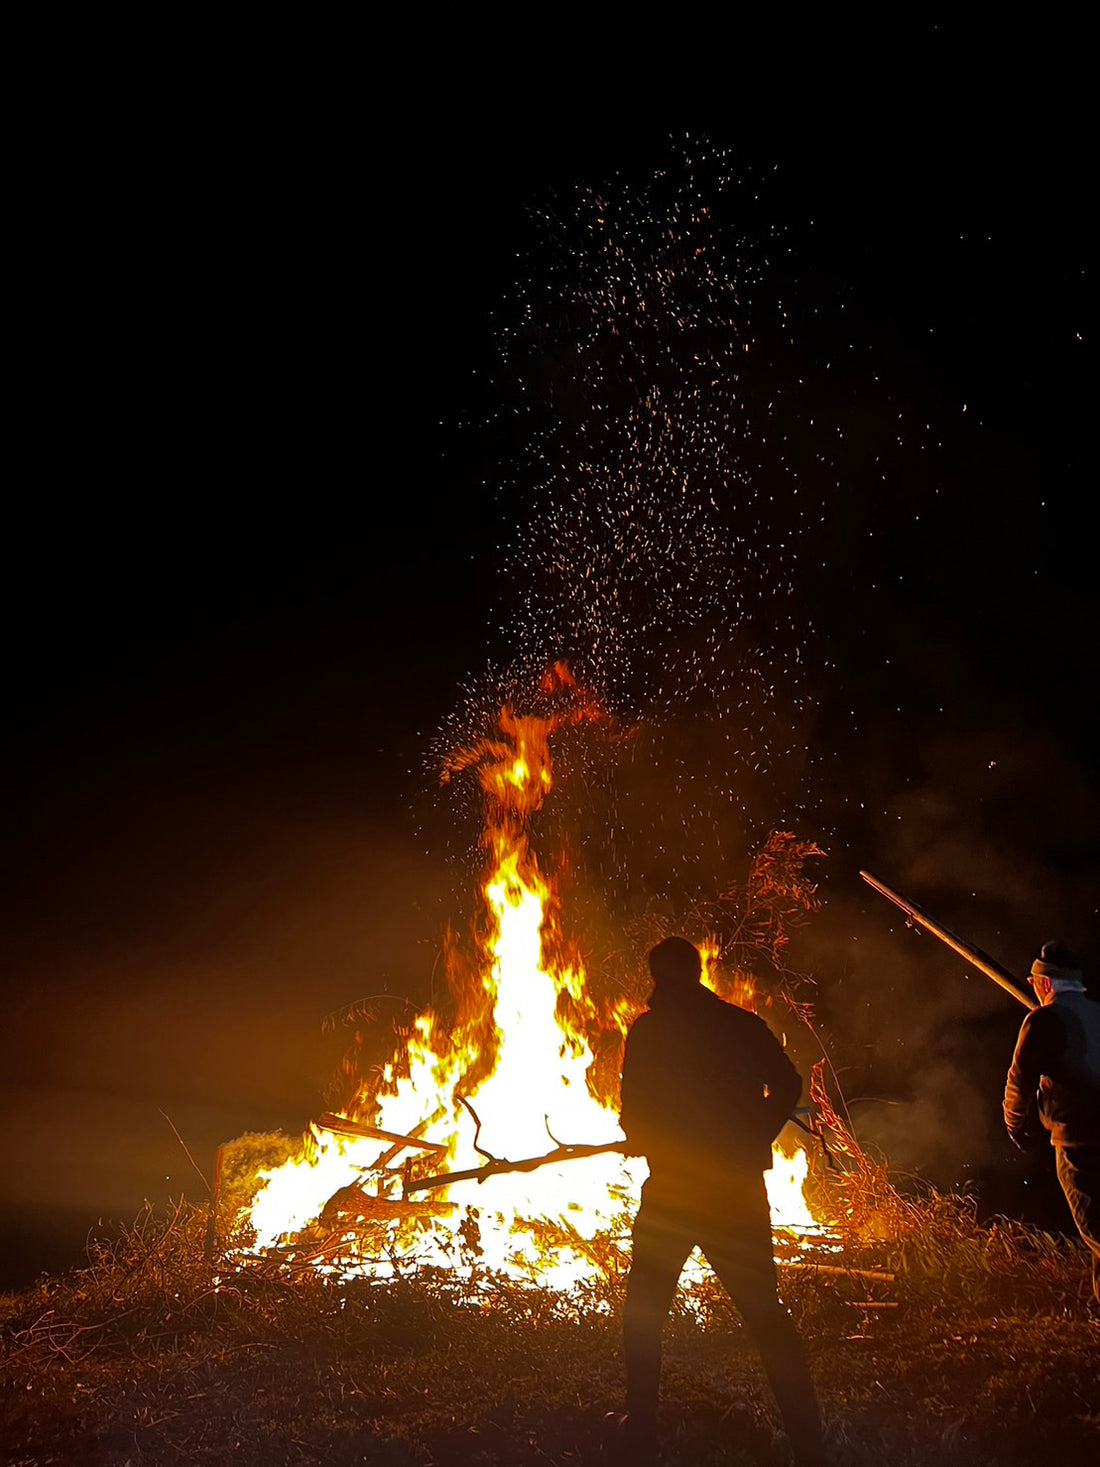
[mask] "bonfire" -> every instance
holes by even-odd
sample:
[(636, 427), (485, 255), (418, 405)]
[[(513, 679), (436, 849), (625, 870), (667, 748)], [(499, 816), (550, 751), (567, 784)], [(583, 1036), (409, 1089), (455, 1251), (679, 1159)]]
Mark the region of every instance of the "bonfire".
[[(484, 816), (474, 962), (463, 961), (454, 943), (448, 949), (448, 1004), (419, 1014), (395, 1056), (336, 1113), (323, 1113), (281, 1164), (261, 1169), (232, 1227), (229, 1255), (239, 1267), (258, 1262), (349, 1278), (385, 1279), (410, 1268), (443, 1268), (468, 1279), (474, 1270), (563, 1291), (593, 1284), (623, 1263), (622, 1248), (647, 1170), (643, 1159), (624, 1155), (617, 1113), (617, 1063), (595, 1063), (595, 1054), (619, 1056), (628, 1027), (646, 1003), (641, 981), (620, 995), (594, 995), (581, 953), (566, 933), (560, 886), (546, 874), (532, 843), (531, 821), (554, 789), (552, 742), (558, 731), (582, 722), (612, 724), (609, 715), (560, 662), (542, 680), (543, 711), (522, 714), (503, 706), (495, 733), (451, 754), (442, 779), (477, 778)], [(767, 1178), (773, 1221), (784, 1255), (829, 1238), (829, 1227), (813, 1215), (803, 1191), (809, 1163), (806, 1147), (784, 1133)], [(712, 936), (702, 941), (707, 986), (749, 1008), (758, 994), (751, 974), (721, 965), (722, 943)], [(777, 854), (792, 837), (780, 836), (761, 853), (754, 871), (758, 888), (773, 884)], [(756, 947), (775, 956), (776, 931), (756, 932)]]

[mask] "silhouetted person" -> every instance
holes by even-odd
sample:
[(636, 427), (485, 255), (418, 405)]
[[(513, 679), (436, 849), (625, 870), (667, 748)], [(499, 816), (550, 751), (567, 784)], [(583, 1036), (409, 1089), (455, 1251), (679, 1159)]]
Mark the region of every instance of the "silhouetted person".
[(1059, 942), (1048, 942), (1031, 968), (1030, 980), (1041, 1007), (1028, 1013), (1021, 1026), (1005, 1089), (1004, 1118), (1011, 1139), (1026, 1150), (1047, 1130), (1055, 1152), (1057, 1175), (1080, 1235), (1092, 1253), (1093, 1308), (1100, 1311), (1100, 1005), (1086, 996), (1081, 969), (1076, 956)]
[(700, 984), (701, 962), (697, 949), (683, 938), (669, 937), (648, 955), (654, 983), (649, 1010), (639, 1017), (628, 1034), (623, 1067), (621, 1120), (629, 1153), (645, 1155), (650, 1167), (635, 1222), (624, 1318), (628, 1413), (624, 1428), (633, 1462), (654, 1462), (662, 1331), (683, 1266), (693, 1247), (699, 1246), (737, 1307), (760, 1352), (799, 1467), (815, 1467), (824, 1460), (817, 1402), (795, 1326), (778, 1298), (770, 1218), (763, 1174), (771, 1165), (771, 1144), (798, 1101), (803, 1082), (762, 1018), (722, 1000)]

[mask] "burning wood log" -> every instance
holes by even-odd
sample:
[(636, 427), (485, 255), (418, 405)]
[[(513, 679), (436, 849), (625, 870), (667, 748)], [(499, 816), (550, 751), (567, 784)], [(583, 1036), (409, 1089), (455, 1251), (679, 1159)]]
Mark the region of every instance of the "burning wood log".
[(907, 914), (910, 926), (916, 923), (933, 934), (1030, 1010), (1038, 1008), (1037, 1001), (1021, 981), (978, 947), (968, 942), (937, 921), (915, 904), (910, 902), (896, 891), (865, 870), (859, 873), (866, 882)]

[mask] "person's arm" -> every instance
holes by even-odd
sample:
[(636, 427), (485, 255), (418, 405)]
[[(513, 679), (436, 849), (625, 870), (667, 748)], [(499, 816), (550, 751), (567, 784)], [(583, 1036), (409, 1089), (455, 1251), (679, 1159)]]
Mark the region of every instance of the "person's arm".
[(1021, 1149), (1029, 1149), (1039, 1138), (1042, 1130), (1038, 1124), (1037, 1094), (1042, 1076), (1049, 1068), (1056, 1027), (1054, 1015), (1044, 1008), (1030, 1012), (1021, 1025), (1012, 1062), (1007, 1075), (1003, 1105), (1005, 1126), (1013, 1143)]
[(769, 1065), (767, 1084), (768, 1091), (766, 1103), (772, 1129), (771, 1140), (777, 1136), (794, 1111), (802, 1092), (802, 1078), (779, 1041), (765, 1025), (770, 1044)]
[(647, 1155), (652, 1129), (651, 1115), (656, 1078), (653, 1073), (654, 1054), (647, 1038), (646, 1026), (639, 1019), (632, 1027), (627, 1037), (623, 1059), (621, 1092), (620, 1123), (627, 1140), (627, 1155)]

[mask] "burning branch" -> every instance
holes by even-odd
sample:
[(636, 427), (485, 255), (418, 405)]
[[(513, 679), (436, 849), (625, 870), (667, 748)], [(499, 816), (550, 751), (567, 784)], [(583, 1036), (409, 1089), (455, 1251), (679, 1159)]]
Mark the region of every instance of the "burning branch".
[(425, 1141), (420, 1138), (423, 1124), (406, 1136), (379, 1129), (333, 1113), (324, 1113), (315, 1124), (320, 1128), (341, 1135), (385, 1140), (394, 1143), (373, 1165), (379, 1168), (383, 1167), (404, 1148), (411, 1148), (432, 1152), (439, 1156), (445, 1155), (447, 1147), (439, 1143)]
[[(482, 1121), (466, 1097), (457, 1096), (475, 1123), (474, 1150), (487, 1161), (484, 1166), (440, 1173), (421, 1178), (413, 1178), (409, 1157), (402, 1172), (403, 1198), (414, 1192), (438, 1189), (460, 1181), (475, 1180), (480, 1184), (490, 1176), (503, 1173), (533, 1171), (547, 1164), (609, 1152), (624, 1151), (625, 1142), (561, 1144), (550, 1131), (547, 1117), (547, 1132), (557, 1144), (554, 1151), (538, 1156), (514, 1161), (496, 1156), (479, 1145)], [(446, 1145), (426, 1141), (415, 1135), (402, 1136), (327, 1112), (315, 1124), (320, 1128), (339, 1135), (391, 1141), (391, 1146), (368, 1167), (363, 1169), (364, 1173), (396, 1175), (388, 1163), (403, 1150), (411, 1147), (432, 1154), (437, 1161), (447, 1153)], [(330, 1213), (334, 1203), (339, 1203), (338, 1211), (348, 1211), (348, 1201), (362, 1204), (365, 1210), (359, 1215), (368, 1216), (389, 1200), (368, 1196), (355, 1183), (334, 1195), (326, 1205), (325, 1213)]]
[(445, 1187), (461, 1181), (475, 1180), (480, 1184), (490, 1176), (506, 1173), (534, 1171), (546, 1165), (605, 1153), (624, 1152), (626, 1144), (623, 1140), (605, 1143), (568, 1145), (560, 1146), (548, 1154), (516, 1161), (493, 1158), (481, 1167), (445, 1173), (409, 1181), (407, 1191), (419, 1191)]
[(499, 1160), (479, 1145), (479, 1141), (482, 1125), (480, 1118), (467, 1098), (462, 1096), (457, 1096), (457, 1098), (474, 1121), (475, 1125), (475, 1132), (472, 1144), (474, 1150), (489, 1161)]
[[(489, 1176), (510, 1172), (530, 1172), (548, 1164), (607, 1152), (624, 1151), (625, 1142), (571, 1144), (558, 1142), (554, 1151), (541, 1156), (514, 1161), (497, 1157), (479, 1145), (481, 1121), (472, 1104), (463, 1096), (457, 1098), (475, 1122), (473, 1149), (481, 1156), (486, 1158), (486, 1165), (453, 1172), (446, 1172), (420, 1179), (408, 1179), (405, 1184), (405, 1193), (436, 1189), (458, 1181), (475, 1180), (481, 1185)], [(552, 1140), (557, 1140), (550, 1131), (548, 1118), (545, 1118), (547, 1131)]]

